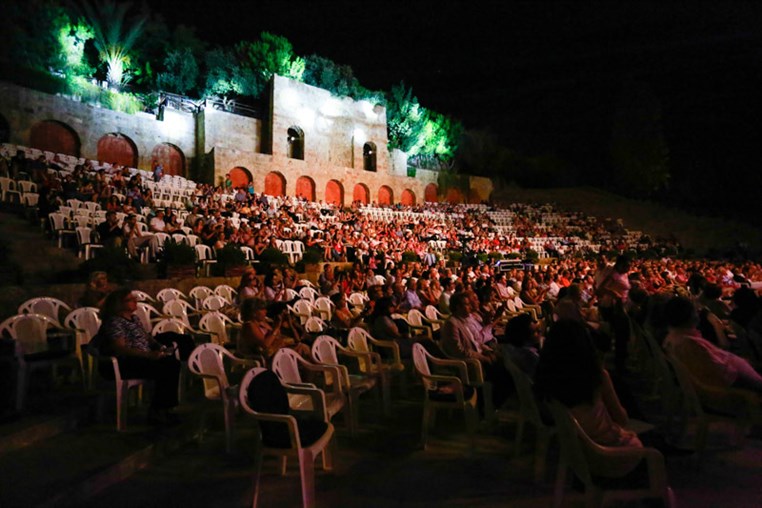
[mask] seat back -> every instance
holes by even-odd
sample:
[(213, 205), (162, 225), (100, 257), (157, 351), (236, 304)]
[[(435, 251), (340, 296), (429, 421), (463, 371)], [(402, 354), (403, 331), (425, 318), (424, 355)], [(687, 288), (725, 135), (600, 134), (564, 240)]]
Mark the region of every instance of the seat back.
[(217, 399), (221, 398), (222, 394), (229, 386), (227, 376), (224, 368), (222, 346), (216, 344), (206, 343), (198, 346), (194, 349), (188, 359), (188, 366), (190, 371), (195, 374), (201, 376), (213, 376), (217, 379), (211, 379), (206, 377), (202, 377), (204, 388), (205, 397), (209, 399)]
[(310, 316), (306, 321), (304, 325), (305, 331), (309, 333), (321, 333), (325, 331), (327, 327), (324, 320), (322, 318), (315, 316)]
[(320, 296), (314, 300), (314, 307), (321, 315), (325, 320), (330, 320), (332, 316), (333, 310), (335, 305), (329, 298)]
[(292, 307), (289, 305), (289, 310), (293, 313), (298, 316), (302, 325), (306, 324), (306, 322), (312, 315), (312, 306), (309, 301), (305, 300), (297, 300)]
[(299, 296), (303, 299), (308, 300), (313, 303), (320, 295), (314, 288), (310, 287), (304, 287), (299, 290)]
[(191, 246), (195, 248), (195, 246), (199, 244), (201, 238), (196, 235), (190, 234), (189, 233), (186, 237), (185, 241)]
[(314, 340), (312, 347), (312, 353), (315, 360), (319, 363), (330, 365), (338, 365), (339, 363), (337, 352), (337, 348), (341, 348), (340, 343), (332, 337), (327, 335), (321, 335)]
[(202, 302), (205, 298), (213, 294), (213, 290), (211, 288), (204, 286), (196, 286), (189, 291), (189, 297), (194, 299), (196, 303), (196, 308), (200, 310)]
[(38, 297), (26, 301), (19, 306), (18, 311), (19, 315), (28, 313), (39, 314), (46, 316), (54, 320), (57, 326), (60, 326), (60, 319), (61, 311), (64, 311), (64, 315), (68, 314), (73, 309), (64, 302), (58, 299), (51, 297)]
[(190, 328), (191, 327), (188, 315), (188, 309), (192, 309), (189, 303), (182, 300), (170, 300), (165, 303), (163, 307), (163, 312), (164, 314), (175, 318), (181, 321), (185, 325)]
[(287, 301), (291, 301), (296, 299), (299, 298), (299, 293), (297, 292), (293, 289), (289, 288), (285, 288), (285, 300)]
[(166, 319), (163, 319), (157, 322), (150, 333), (155, 336), (161, 333), (168, 332), (172, 332), (182, 334), (189, 332), (189, 327), (182, 321), (178, 319), (174, 318), (170, 318)]
[(210, 295), (204, 299), (201, 303), (201, 309), (209, 311), (217, 311), (230, 304), (225, 298), (219, 295)]
[(367, 337), (368, 333), (360, 327), (355, 327), (350, 330), (348, 336), (348, 344), (349, 348), (355, 351), (360, 352), (371, 352), (370, 347), (368, 343)]
[(197, 261), (201, 262), (208, 260), (214, 260), (214, 255), (213, 250), (209, 246), (202, 244), (195, 244), (194, 247), (196, 254)]
[(422, 377), (422, 380), (425, 390), (432, 390), (436, 388), (433, 382), (422, 376), (431, 376), (430, 368), (428, 362), (428, 353), (420, 343), (415, 343), (413, 346), (413, 361), (415, 369)]
[(443, 318), (442, 314), (438, 310), (435, 306), (431, 305), (427, 305), (425, 309), (425, 315), (427, 319), (432, 320), (442, 320)]
[(144, 302), (138, 302), (137, 307), (135, 313), (139, 318), (143, 327), (146, 331), (150, 333), (152, 329), (152, 325), (151, 322), (152, 316), (161, 316), (158, 310), (151, 305)]
[(351, 305), (355, 307), (364, 307), (367, 300), (367, 297), (361, 293), (357, 292), (350, 294), (348, 300)]
[[(267, 415), (289, 415), (289, 403), (287, 393), (277, 376), (271, 371), (261, 368), (253, 368), (243, 377), (239, 393), (239, 402), (244, 411), (256, 417)], [(301, 448), (298, 433), (292, 437), (288, 426), (281, 422), (273, 421), (269, 419), (258, 419), (262, 443), (266, 446), (281, 448)]]
[(138, 300), (140, 302), (155, 302), (156, 300), (145, 292), (138, 290), (133, 290), (132, 293)]
[(540, 427), (546, 427), (542, 420), (537, 402), (532, 387), (532, 380), (511, 360), (506, 358), (505, 363), (512, 378), (518, 395), (521, 412), (527, 420)]
[(516, 309), (520, 310), (524, 308), (524, 305), (523, 300), (521, 300), (520, 296), (517, 295), (512, 301)]
[(0, 324), (0, 336), (6, 334), (18, 342), (25, 351), (38, 351), (46, 349), (47, 337), (47, 330), (58, 326), (57, 322), (47, 316), (39, 314), (30, 313), (26, 314), (19, 314), (8, 318)]
[(282, 383), (302, 383), (301, 375), (299, 371), (298, 362), (301, 360), (296, 352), (287, 348), (281, 348), (275, 354), (272, 361), (272, 370), (275, 372)]
[(214, 290), (214, 294), (220, 296), (226, 300), (228, 304), (232, 304), (235, 300), (236, 294), (237, 296), (237, 291), (230, 286), (225, 284), (217, 286)]
[(64, 326), (69, 329), (80, 330), (85, 333), (81, 334), (80, 343), (82, 345), (88, 344), (92, 338), (96, 335), (101, 325), (101, 321), (99, 317), (99, 309), (92, 307), (83, 307), (74, 310), (68, 314), (64, 321)]
[(407, 315), (407, 320), (411, 325), (416, 326), (424, 326), (424, 319), (423, 315), (419, 310), (415, 309), (410, 309)]
[(216, 311), (210, 311), (202, 316), (199, 322), (199, 328), (204, 331), (212, 333), (214, 338), (216, 336), (220, 344), (228, 343), (227, 324), (233, 323), (228, 317), (221, 313)]
[(157, 293), (156, 298), (159, 302), (165, 303), (171, 300), (178, 299), (186, 300), (186, 295), (179, 290), (175, 288), (164, 288)]

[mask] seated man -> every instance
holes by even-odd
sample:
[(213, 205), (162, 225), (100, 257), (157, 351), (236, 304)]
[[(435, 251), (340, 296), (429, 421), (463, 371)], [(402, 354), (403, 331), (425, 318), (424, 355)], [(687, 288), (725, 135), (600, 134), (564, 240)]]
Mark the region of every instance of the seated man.
[(692, 376), (708, 385), (719, 388), (745, 388), (762, 395), (762, 375), (755, 371), (748, 361), (716, 346), (701, 336), (701, 332), (697, 329), (698, 316), (695, 306), (690, 300), (682, 297), (673, 297), (665, 307), (669, 330), (664, 343), (665, 349), (683, 363)]
[(149, 228), (151, 232), (165, 232), (166, 227), (166, 223), (164, 219), (165, 214), (163, 210), (159, 210), (154, 217), (150, 220), (149, 224)]
[(106, 220), (96, 226), (96, 231), (100, 240), (100, 242), (107, 246), (116, 247), (120, 247), (123, 242), (123, 231), (119, 224), (115, 211), (108, 211), (106, 214)]
[(123, 235), (127, 242), (127, 249), (130, 256), (136, 259), (138, 258), (138, 249), (143, 248), (149, 248), (151, 255), (155, 257), (158, 245), (156, 238), (153, 234), (142, 233), (140, 228), (137, 224), (137, 218), (133, 213), (125, 218), (125, 222), (123, 228)]

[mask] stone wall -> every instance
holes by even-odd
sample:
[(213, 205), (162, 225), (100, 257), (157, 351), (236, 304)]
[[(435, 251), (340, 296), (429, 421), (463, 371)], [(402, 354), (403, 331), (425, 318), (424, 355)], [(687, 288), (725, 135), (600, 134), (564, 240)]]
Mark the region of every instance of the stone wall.
[(186, 174), (195, 154), (195, 124), (193, 115), (172, 110), (166, 110), (163, 122), (157, 121), (154, 116), (142, 113), (132, 115), (118, 112), (75, 101), (65, 97), (46, 94), (7, 83), (0, 83), (0, 113), (7, 119), (10, 129), (9, 142), (21, 145), (29, 144), (31, 128), (40, 121), (53, 120), (66, 125), (78, 135), (81, 147), (80, 156), (90, 159), (97, 159), (97, 145), (100, 138), (110, 133), (117, 133), (130, 139), (138, 150), (138, 167), (142, 169), (151, 169), (151, 153), (156, 146), (162, 143), (172, 144), (182, 151), (186, 160)]
[[(252, 177), (256, 192), (263, 192), (268, 173), (279, 173), (285, 181), (285, 194), (295, 195), (299, 177), (308, 177), (314, 184), (315, 200), (325, 200), (327, 184), (343, 189), (343, 204), (350, 204), (357, 184), (367, 187), (369, 202), (378, 202), (381, 187), (390, 187), (394, 202), (399, 202), (404, 190), (414, 193), (416, 203), (423, 203), (426, 186), (436, 185), (438, 172), (418, 169), (415, 177), (407, 177), (407, 155), (399, 150), (387, 151), (386, 110), (369, 102), (333, 97), (328, 91), (276, 76), (271, 87), (271, 118), (263, 120), (207, 109), (194, 118), (192, 114), (166, 108), (163, 121), (157, 121), (154, 116), (142, 113), (130, 115), (31, 90), (7, 83), (0, 83), (0, 114), (9, 121), (11, 143), (29, 145), (31, 128), (40, 121), (53, 120), (65, 124), (79, 137), (82, 157), (96, 160), (98, 140), (108, 133), (118, 133), (132, 141), (138, 151), (138, 167), (150, 170), (152, 150), (159, 144), (168, 143), (177, 147), (185, 156), (185, 174), (196, 179), (220, 184), (231, 169), (241, 167)], [(288, 128), (295, 128), (304, 135), (304, 159), (289, 157)], [(472, 178), (471, 200), (487, 199), (493, 189), (488, 179)], [(376, 171), (365, 171), (363, 148), (366, 143), (373, 148)], [(204, 156), (205, 162), (197, 175), (191, 169), (195, 156)], [(265, 134), (271, 120), (271, 135)]]

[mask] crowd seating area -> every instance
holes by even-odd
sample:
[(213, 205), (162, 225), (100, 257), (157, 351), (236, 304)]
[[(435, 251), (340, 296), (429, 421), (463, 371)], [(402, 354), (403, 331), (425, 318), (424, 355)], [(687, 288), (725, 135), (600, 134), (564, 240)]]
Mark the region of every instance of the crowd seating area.
[[(599, 253), (656, 250), (660, 257), (633, 259), (624, 274), (632, 290), (623, 303), (630, 353), (623, 382), (646, 384), (658, 399), (654, 422), (671, 442), (680, 442), (702, 458), (710, 425), (709, 400), (737, 401), (727, 418), (737, 427), (738, 444), (759, 421), (758, 400), (738, 392), (710, 393), (652, 338), (659, 328), (645, 317), (654, 310), (648, 303), (684, 294), (700, 308), (712, 310), (716, 343), (759, 367), (762, 358), (759, 301), (743, 312), (743, 301), (731, 297), (761, 289), (762, 264), (678, 259), (666, 255), (674, 242), (656, 242), (640, 231), (628, 231), (622, 224), (557, 210), (552, 205), (427, 203), (404, 207), (354, 203), (346, 208), (289, 197), (250, 193), (248, 189), (217, 188), (170, 176), (153, 183), (151, 173), (3, 144), (0, 167), (3, 204), (16, 204), (34, 213), (63, 249), (72, 241), (83, 258), (95, 257), (102, 241), (91, 234), (113, 211), (118, 225), (136, 228), (150, 240), (130, 245), (131, 235), (123, 240), (128, 251), (145, 262), (157, 261), (168, 238), (194, 245), (200, 267), (214, 262), (215, 251), (230, 243), (238, 245), (254, 263), (267, 247), (278, 249), (295, 265), (309, 249), (317, 249), (324, 261), (353, 262), (352, 269), (336, 274), (328, 263), (317, 282), (299, 278), (292, 268), (278, 268), (237, 288), (196, 286), (187, 294), (168, 287), (153, 295), (133, 290), (139, 301), (137, 313), (146, 332), (156, 335), (169, 331), (191, 336), (197, 346), (181, 375), (180, 390), (187, 390), (191, 373), (202, 379), (204, 397), (218, 401), (225, 420), (226, 449), (233, 450), (238, 409), (260, 422), (281, 422), (289, 433), (275, 436), (264, 423), (258, 454), (297, 457), (301, 472), (304, 506), (314, 505), (313, 463), (319, 455), (329, 470), (335, 415), (343, 415), (342, 429), (353, 437), (367, 417), (366, 393), (378, 393), (377, 415), (386, 415), (393, 406), (392, 385), (403, 395), (413, 381), (423, 386), (421, 444), (425, 448), (437, 409), (463, 410), (468, 434), (493, 427), (504, 409), (490, 406), (495, 383), (480, 360), (447, 357), (440, 341), (444, 324), (451, 318), (448, 298), (455, 292), (474, 296), (472, 311), (492, 336), (483, 341), (496, 347), (511, 319), (529, 314), (544, 334), (560, 316), (563, 299), (575, 288), (578, 297), (573, 303), (593, 330), (615, 336), (617, 324), (599, 312), (597, 286), (611, 267)], [(40, 297), (22, 304), (17, 313), (0, 323), (0, 333), (18, 342), (17, 410), (22, 410), (32, 370), (73, 365), (86, 390), (94, 384), (93, 362), (111, 362), (115, 377), (117, 430), (128, 428), (127, 396), (147, 380), (121, 378), (118, 359), (88, 356), (87, 345), (99, 327), (98, 310), (92, 307), (73, 308), (53, 298)], [(623, 451), (596, 444), (562, 406), (549, 406), (556, 424), (551, 426), (530, 395), (532, 379), (516, 369), (506, 355), (505, 366), (514, 382), (514, 399), (518, 399), (517, 454), (521, 449), (524, 423), (539, 427), (534, 451), (535, 479), (543, 478), (549, 437), (557, 434), (562, 452), (556, 494), (560, 504), (568, 465), (596, 495), (604, 496), (595, 476), (620, 462)], [(253, 296), (284, 307), (291, 323), (289, 340), (310, 350), (298, 352), (296, 345), (244, 356), (239, 354), (240, 302)], [(663, 459), (657, 450), (642, 448), (637, 457), (648, 463), (647, 488), (630, 491), (628, 495), (672, 501)], [(389, 317), (401, 331), (401, 338), (376, 336), (375, 305), (385, 296), (393, 301)], [(479, 254), (526, 257), (530, 251), (553, 261), (531, 266), (478, 262)], [(73, 344), (52, 355), (34, 356), (37, 350), (49, 350), (52, 336), (72, 337)], [(310, 413), (318, 424), (304, 440), (307, 424), (284, 413), (284, 407), (294, 413)], [(338, 307), (345, 297), (350, 313), (337, 321)], [(606, 365), (618, 359), (619, 342), (606, 356)], [(465, 255), (459, 266), (449, 263), (452, 251)], [(697, 421), (701, 431), (688, 435), (688, 421)], [(240, 388), (228, 381), (244, 370)], [(262, 392), (272, 396), (265, 402), (256, 399)], [(19, 151), (35, 163), (19, 158)]]

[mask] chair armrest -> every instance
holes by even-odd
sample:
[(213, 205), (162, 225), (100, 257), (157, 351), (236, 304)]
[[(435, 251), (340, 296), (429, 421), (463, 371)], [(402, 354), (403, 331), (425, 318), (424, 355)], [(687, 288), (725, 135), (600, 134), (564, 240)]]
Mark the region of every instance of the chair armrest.
[(477, 386), (483, 385), (485, 381), (483, 370), (483, 366), (479, 360), (472, 358), (468, 358), (464, 360), (466, 364), (467, 368), (468, 376), (465, 382), (470, 385)]
[(264, 421), (284, 423), (288, 426), (290, 439), (292, 448), (300, 448), (301, 444), (299, 438), (297, 422), (296, 418), (291, 415), (283, 415), (267, 413), (252, 413), (256, 421)]
[(288, 385), (283, 385), (287, 393), (309, 396), (311, 400), (313, 410), (309, 412), (307, 411), (299, 411), (299, 413), (313, 413), (320, 421), (329, 421), (326, 405), (325, 394), (322, 390), (312, 385), (311, 387), (303, 386), (298, 386), (294, 384), (286, 384)]
[[(431, 327), (424, 325), (420, 326), (409, 324), (409, 328), (413, 333), (413, 331), (418, 332), (424, 332), (421, 334), (426, 336), (430, 339), (434, 338), (433, 337)], [(414, 335), (422, 335), (417, 333), (414, 333)]]
[(368, 340), (374, 347), (387, 348), (392, 350), (393, 357), (395, 366), (402, 364), (402, 361), (399, 346), (396, 342), (376, 339), (371, 337), (367, 337)]
[(443, 359), (429, 356), (428, 360), (434, 365), (446, 367), (452, 367), (456, 368), (459, 373), (459, 378), (464, 381), (467, 382), (469, 378), (468, 373), (468, 369), (465, 360)]

